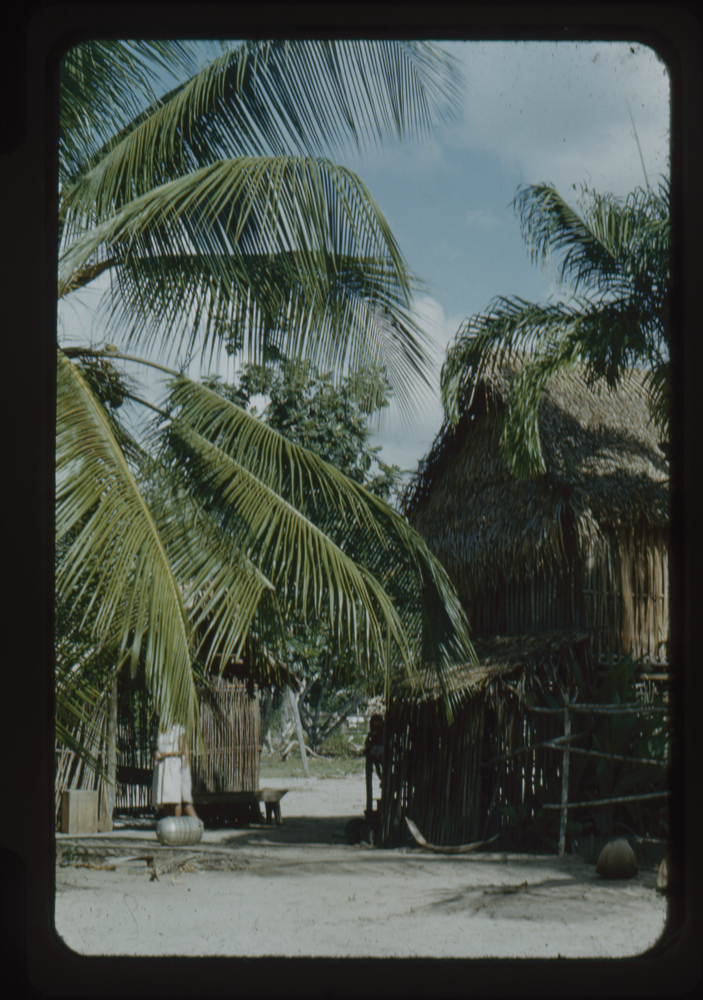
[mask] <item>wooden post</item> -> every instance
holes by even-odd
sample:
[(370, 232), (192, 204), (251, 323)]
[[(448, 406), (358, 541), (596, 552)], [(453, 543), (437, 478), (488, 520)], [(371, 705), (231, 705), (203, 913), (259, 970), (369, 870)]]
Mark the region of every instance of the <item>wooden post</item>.
[[(558, 856), (561, 857), (565, 854), (565, 847), (566, 829), (568, 809), (568, 796), (570, 753), (570, 747), (568, 742), (565, 742), (565, 748), (563, 753), (562, 766), (562, 781), (560, 825), (558, 849)], [(565, 739), (570, 736), (571, 728), (571, 718), (568, 699), (564, 709), (564, 735)]]
[(289, 684), (288, 689), (290, 701), (295, 721), (297, 735), (303, 769), (305, 776), (309, 777), (303, 730), (297, 703), (292, 687)]
[(370, 821), (373, 816), (373, 793), (372, 789), (373, 773), (373, 764), (371, 758), (367, 755), (365, 762), (366, 796), (366, 806), (365, 815), (367, 820)]

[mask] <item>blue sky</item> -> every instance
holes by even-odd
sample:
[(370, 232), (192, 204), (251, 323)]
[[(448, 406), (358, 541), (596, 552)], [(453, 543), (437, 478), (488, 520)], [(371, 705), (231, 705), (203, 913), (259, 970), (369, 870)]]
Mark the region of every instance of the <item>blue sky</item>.
[[(623, 196), (645, 180), (630, 114), (631, 110), (650, 183), (666, 171), (669, 143), (669, 75), (656, 53), (637, 43), (453, 42), (442, 45), (461, 61), (465, 77), (465, 100), (458, 121), (436, 127), (430, 140), (406, 143), (363, 154), (335, 155), (335, 161), (358, 172), (383, 211), (410, 267), (429, 287), (415, 302), (416, 315), (435, 343), (434, 384), (417, 406), (414, 422), (405, 426), (392, 404), (374, 441), (383, 446), (382, 458), (411, 470), (427, 452), (443, 420), (438, 393), (439, 368), (447, 346), (466, 317), (484, 310), (494, 296), (505, 293), (540, 302), (557, 293), (553, 275), (531, 264), (511, 203), (520, 184), (551, 182), (573, 204), (581, 185)], [(59, 306), (59, 341), (100, 341), (104, 337), (93, 321), (102, 285), (98, 282), (76, 302)]]

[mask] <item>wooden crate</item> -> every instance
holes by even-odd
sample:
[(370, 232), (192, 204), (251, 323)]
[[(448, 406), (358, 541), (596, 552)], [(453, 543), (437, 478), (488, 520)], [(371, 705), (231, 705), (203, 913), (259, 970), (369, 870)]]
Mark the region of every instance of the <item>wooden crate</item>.
[(71, 789), (63, 792), (61, 802), (61, 832), (69, 834), (89, 834), (98, 832), (98, 790), (87, 790)]

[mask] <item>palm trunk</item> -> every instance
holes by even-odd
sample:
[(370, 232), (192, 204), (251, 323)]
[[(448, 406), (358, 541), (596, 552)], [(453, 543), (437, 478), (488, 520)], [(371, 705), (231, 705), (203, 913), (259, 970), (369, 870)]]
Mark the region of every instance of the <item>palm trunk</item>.
[(113, 830), (113, 818), (115, 806), (116, 792), (117, 748), (117, 678), (115, 677), (110, 686), (109, 709), (107, 724), (107, 736), (106, 759), (107, 781), (104, 785), (104, 796), (101, 804), (104, 810), (103, 814), (100, 818), (100, 831), (109, 831)]

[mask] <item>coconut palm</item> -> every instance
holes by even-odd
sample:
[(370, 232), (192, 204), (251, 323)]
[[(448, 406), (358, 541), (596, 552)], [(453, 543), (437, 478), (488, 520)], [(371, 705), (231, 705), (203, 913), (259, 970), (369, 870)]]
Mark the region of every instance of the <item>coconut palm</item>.
[(500, 366), (515, 351), (528, 358), (515, 380), (504, 421), (501, 444), (504, 457), (516, 476), (530, 478), (544, 471), (538, 428), (538, 409), (542, 390), (555, 373), (584, 361), (592, 383), (603, 377), (612, 388), (633, 365), (645, 369), (651, 416), (665, 440), (668, 436), (669, 362), (670, 223), (668, 182), (662, 181), (658, 190), (638, 188), (624, 200), (583, 189), (576, 213), (550, 184), (520, 187), (514, 203), (532, 259), (548, 266), (550, 251), (562, 254), (556, 278), (560, 285), (571, 285), (571, 297), (566, 301), (533, 304), (516, 297), (497, 297), (486, 312), (466, 319), (447, 355), (441, 378), (443, 404), (449, 421), (455, 424), (472, 399), (474, 388), (489, 369)]
[[(82, 43), (64, 56), (61, 75), (58, 295), (66, 301), (107, 272), (111, 281), (99, 312), (108, 344), (101, 349), (59, 347), (57, 382), (57, 595), (73, 633), (88, 631), (92, 648), (112, 651), (116, 664), (143, 660), (159, 714), (193, 724), (197, 717), (195, 680), (215, 654), (239, 650), (255, 615), (271, 622), (291, 608), (327, 619), (338, 641), (356, 647), (361, 667), (401, 663), (411, 670), (420, 643), (440, 671), (447, 660), (472, 655), (459, 602), (441, 566), (397, 513), (344, 475), (164, 361), (228, 350), (259, 363), (282, 353), (341, 372), (381, 363), (401, 404), (407, 404), (429, 370), (424, 336), (411, 317), (412, 278), (382, 213), (359, 178), (321, 156), (329, 148), (366, 145), (428, 129), (444, 98), (456, 102), (458, 77), (451, 61), (432, 45), (395, 42), (282, 42), (234, 44), (165, 94), (157, 93), (162, 76), (192, 70), (196, 53), (185, 44), (109, 42)], [(143, 361), (168, 378), (164, 401), (154, 404), (116, 368), (124, 360)], [(402, 617), (383, 581), (405, 573), (423, 609), (425, 635), (417, 637), (418, 614)], [(81, 672), (63, 668), (59, 711), (64, 727), (81, 713)], [(386, 557), (364, 566), (345, 553), (345, 534), (363, 532)], [(141, 403), (154, 418), (148, 432), (135, 433), (121, 413)]]

